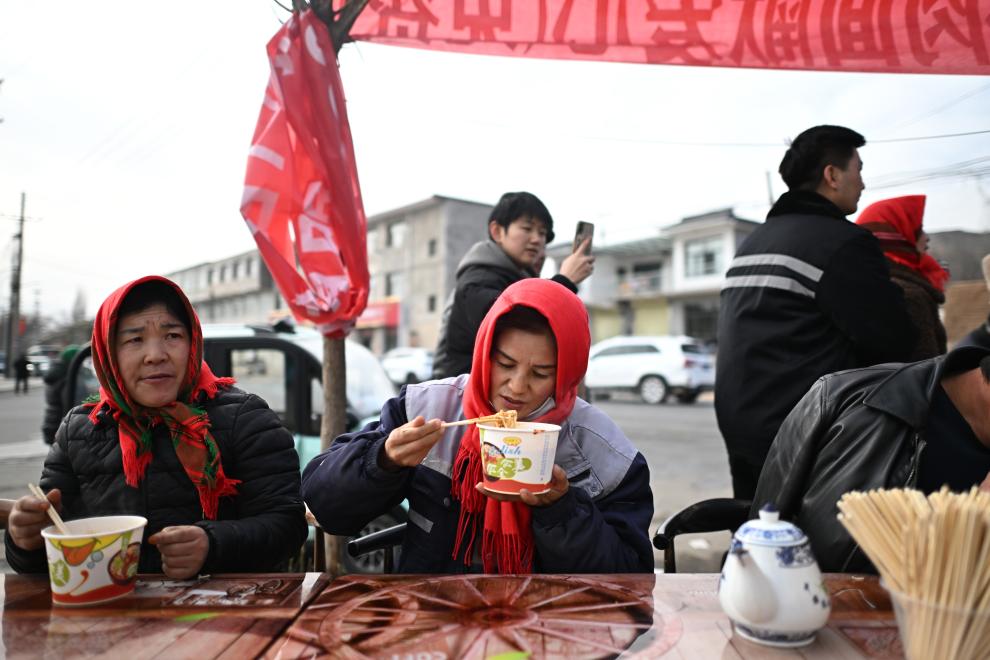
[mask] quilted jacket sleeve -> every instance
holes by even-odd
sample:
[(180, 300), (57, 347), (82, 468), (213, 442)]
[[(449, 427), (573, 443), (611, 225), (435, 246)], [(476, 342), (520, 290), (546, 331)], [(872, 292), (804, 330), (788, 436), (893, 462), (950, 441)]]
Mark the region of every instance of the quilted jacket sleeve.
[(196, 523), (207, 531), (211, 542), (210, 552), (201, 572), (256, 572), (273, 570), (299, 550), (308, 533), (304, 507), (300, 492), (299, 462), (292, 436), (272, 410), (257, 396), (249, 394), (241, 397), (234, 412), (228, 440), (221, 449), (225, 470), (229, 477), (241, 480), (237, 487), (238, 494), (231, 499), (236, 508), (236, 515), (214, 521), (206, 520)]
[(387, 437), (393, 429), (406, 423), (404, 388), (399, 397), (389, 400), (382, 410), (380, 422), (369, 424), (364, 430), (339, 436), (327, 450), (314, 458), (305, 469), (303, 476), (303, 497), (321, 526), (329, 533), (348, 536), (358, 534), (365, 524), (399, 504), (406, 496), (405, 491), (413, 471), (411, 467), (390, 473), (379, 466), (377, 459)]
[[(69, 519), (84, 517), (85, 512), (75, 510), (81, 505), (78, 481), (72, 469), (67, 450), (68, 428), (73, 416), (69, 415), (56, 432), (56, 438), (45, 460), (39, 485), (46, 493), (57, 487), (62, 493), (62, 507), (61, 512), (64, 518)], [(46, 573), (48, 569), (44, 547), (34, 551), (26, 551), (15, 545), (9, 535), (5, 533), (5, 545), (6, 559), (11, 568), (18, 573)]]
[(653, 572), (653, 550), (648, 531), (653, 513), (653, 501), (647, 464), (642, 454), (637, 454), (620, 485), (605, 497), (593, 501), (582, 488), (571, 487), (563, 497), (548, 507), (532, 507), (532, 527), (539, 560), (538, 571), (546, 573), (604, 573)]

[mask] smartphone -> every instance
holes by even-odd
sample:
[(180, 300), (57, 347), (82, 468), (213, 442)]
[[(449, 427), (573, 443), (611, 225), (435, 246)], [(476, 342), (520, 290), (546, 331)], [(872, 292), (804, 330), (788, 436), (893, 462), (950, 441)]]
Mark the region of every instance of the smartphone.
[[(577, 251), (580, 246), (585, 240), (593, 237), (594, 231), (594, 224), (589, 222), (578, 221), (572, 251), (572, 252)], [(591, 253), (591, 243), (589, 243), (587, 253), (589, 256)]]

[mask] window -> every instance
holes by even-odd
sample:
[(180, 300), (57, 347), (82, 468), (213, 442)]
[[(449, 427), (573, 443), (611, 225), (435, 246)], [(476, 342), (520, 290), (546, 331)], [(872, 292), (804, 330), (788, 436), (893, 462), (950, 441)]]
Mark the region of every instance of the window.
[(239, 273), (240, 262), (234, 262), (232, 265), (232, 274), (231, 276), (233, 280), (237, 280)]
[(224, 265), (220, 267), (219, 276), (219, 282), (223, 283), (226, 281), (227, 273), (227, 267), (228, 266)]
[(718, 309), (717, 304), (687, 303), (684, 308), (685, 320), (685, 334), (707, 341), (714, 341), (717, 335)]
[(230, 354), (231, 364), (231, 374), (236, 380), (239, 387), (256, 394), (266, 401), (270, 408), (277, 413), (283, 422), (287, 422), (287, 403), (288, 375), (286, 354), (282, 350), (272, 349), (233, 349)]
[(402, 245), (406, 228), (405, 222), (394, 222), (386, 226), (386, 247), (399, 247)]
[(429, 295), (427, 299), (427, 312), (435, 312), (436, 308), (436, 295)]
[(402, 273), (395, 272), (385, 274), (385, 297), (400, 296), (404, 295)]
[(251, 277), (253, 272), (254, 260), (249, 258), (245, 260), (245, 277)]
[(722, 261), (721, 257), (723, 240), (721, 236), (703, 238), (685, 242), (685, 276), (690, 277), (720, 274), (722, 270)]
[(207, 272), (207, 285), (212, 285), (214, 282), (214, 270), (210, 268)]
[(437, 239), (429, 239), (427, 246), (427, 252), (429, 257), (435, 256), (437, 251)]

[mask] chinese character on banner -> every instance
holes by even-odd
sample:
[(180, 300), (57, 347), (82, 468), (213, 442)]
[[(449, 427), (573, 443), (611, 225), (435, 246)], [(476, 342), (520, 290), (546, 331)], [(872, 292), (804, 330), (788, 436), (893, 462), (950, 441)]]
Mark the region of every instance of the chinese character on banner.
[(297, 318), (313, 322), (326, 335), (344, 337), (366, 306), (369, 284), (366, 243), (366, 223), (346, 109), (335, 53), (325, 25), (310, 11), (293, 15), (267, 44), (271, 73), (249, 154), (241, 212), (282, 295)]

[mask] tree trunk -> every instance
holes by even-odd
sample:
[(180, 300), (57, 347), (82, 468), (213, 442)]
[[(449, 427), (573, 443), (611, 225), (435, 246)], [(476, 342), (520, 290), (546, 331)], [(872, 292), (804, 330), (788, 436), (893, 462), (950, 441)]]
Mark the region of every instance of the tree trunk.
[[(324, 336), (323, 375), (324, 409), (321, 426), (321, 448), (326, 451), (334, 439), (346, 431), (346, 416), (347, 412), (346, 383), (345, 339)], [(332, 576), (338, 576), (343, 572), (340, 560), (341, 554), (345, 550), (342, 538), (331, 534), (325, 534), (325, 541), (327, 564), (326, 569)]]

